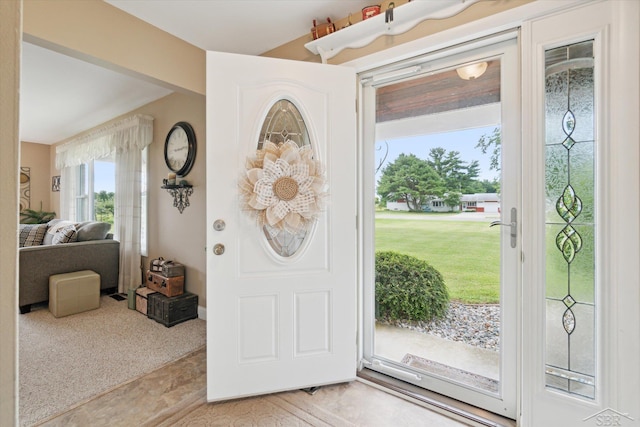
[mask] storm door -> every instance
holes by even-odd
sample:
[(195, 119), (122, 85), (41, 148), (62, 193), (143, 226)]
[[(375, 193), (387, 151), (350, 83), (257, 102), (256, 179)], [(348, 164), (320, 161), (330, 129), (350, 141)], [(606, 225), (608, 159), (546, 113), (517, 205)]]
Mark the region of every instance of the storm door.
[(515, 38), (510, 40), (437, 59), (419, 58), (362, 76), (364, 111), (364, 237), (365, 318), (364, 367), (510, 418), (516, 418), (517, 306), (520, 238), (519, 225), (520, 163), (518, 58)]

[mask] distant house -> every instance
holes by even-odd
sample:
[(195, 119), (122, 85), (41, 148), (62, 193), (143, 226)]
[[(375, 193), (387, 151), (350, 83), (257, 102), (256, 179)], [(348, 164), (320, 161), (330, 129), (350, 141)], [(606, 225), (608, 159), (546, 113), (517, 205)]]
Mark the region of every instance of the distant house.
[(470, 211), (492, 213), (499, 213), (500, 203), (500, 198), (498, 193), (477, 193), (475, 194), (466, 194), (461, 197), (461, 207), (462, 211)]
[(400, 198), (393, 201), (390, 200), (386, 202), (386, 207), (388, 210), (397, 211), (409, 211), (409, 207), (408, 207), (406, 199), (402, 198)]
[(443, 199), (439, 198), (436, 198), (431, 200), (425, 210), (425, 211), (430, 212), (460, 212), (460, 206), (456, 206), (452, 207), (446, 205)]
[[(453, 212), (468, 211), (492, 213), (499, 213), (500, 201), (499, 194), (495, 193), (478, 193), (476, 194), (465, 194), (461, 196), (461, 201), (460, 205), (453, 208)], [(439, 198), (434, 198), (422, 207), (424, 212), (450, 212), (452, 209), (444, 203), (443, 199)], [(409, 211), (407, 203), (403, 197), (394, 201), (387, 201), (386, 208), (393, 211)]]

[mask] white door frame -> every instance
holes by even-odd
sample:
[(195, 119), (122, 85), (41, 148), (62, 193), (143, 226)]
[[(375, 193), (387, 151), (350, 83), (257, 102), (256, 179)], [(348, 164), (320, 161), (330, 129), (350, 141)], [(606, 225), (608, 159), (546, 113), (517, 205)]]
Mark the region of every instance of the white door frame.
[[(604, 374), (611, 383), (605, 404), (622, 409), (637, 407), (640, 366), (636, 363), (629, 365), (629, 355), (640, 356), (640, 316), (638, 306), (640, 294), (636, 279), (640, 277), (639, 212), (640, 175), (638, 171), (639, 148), (638, 143), (612, 147), (608, 154), (610, 166), (614, 158), (620, 166), (610, 169), (608, 190), (617, 189), (609, 195), (607, 213), (626, 212), (626, 219), (610, 224), (608, 231), (617, 242), (625, 241), (624, 247), (617, 247), (614, 256), (607, 256), (610, 272), (610, 279), (619, 285), (607, 301), (609, 315), (608, 330), (616, 331), (605, 344), (609, 346), (610, 362)], [(526, 29), (531, 20), (561, 12), (586, 3), (584, 0), (554, 0), (550, 1), (534, 1), (507, 11), (484, 18), (345, 63), (360, 73), (382, 66), (427, 53), (435, 53), (441, 49), (522, 27)], [(639, 142), (638, 118), (640, 114), (638, 77), (640, 68), (637, 54), (640, 42), (638, 24), (640, 15), (638, 2), (615, 2), (615, 19), (628, 24), (619, 27), (615, 33), (610, 58), (611, 62), (625, 65), (624, 69), (615, 69), (616, 77), (610, 80), (610, 95), (619, 101), (611, 107), (610, 117), (617, 117), (625, 125), (609, 128), (611, 139)], [(533, 386), (528, 378), (523, 377), (523, 363), (532, 363), (523, 352), (523, 345), (518, 346), (518, 380), (521, 395), (518, 400), (518, 425), (531, 426), (532, 394)], [(363, 357), (363, 256), (360, 250), (359, 261), (359, 357)], [(523, 90), (522, 105), (531, 105), (532, 95), (529, 88), (531, 77), (527, 69), (530, 65), (529, 58), (524, 57), (522, 67)], [(530, 123), (525, 110), (523, 114), (523, 157), (530, 159)], [(363, 117), (359, 116), (359, 146), (369, 130), (362, 127)], [(535, 292), (524, 285), (523, 300), (534, 297)], [(360, 199), (358, 226), (363, 231), (363, 205)], [(362, 187), (363, 158), (359, 157), (360, 183)], [(525, 220), (522, 230), (524, 235), (531, 231)], [(533, 272), (525, 264), (523, 272), (524, 277)], [(531, 326), (531, 319), (524, 319), (523, 328)], [(528, 186), (532, 178), (526, 175), (523, 185)], [(366, 244), (361, 233), (359, 240), (360, 247)], [(530, 201), (522, 205), (524, 210), (531, 207)], [(635, 423), (640, 422), (640, 414), (635, 414)], [(526, 51), (525, 46), (521, 46), (521, 52)], [(530, 242), (525, 250), (531, 250)], [(636, 54), (629, 58), (630, 51)]]

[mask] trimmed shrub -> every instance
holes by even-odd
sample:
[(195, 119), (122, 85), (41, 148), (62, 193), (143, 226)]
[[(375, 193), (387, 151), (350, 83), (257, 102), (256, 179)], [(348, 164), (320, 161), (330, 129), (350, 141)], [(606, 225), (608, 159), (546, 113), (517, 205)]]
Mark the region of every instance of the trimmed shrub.
[(444, 317), (448, 308), (449, 296), (442, 275), (425, 261), (411, 256), (390, 251), (376, 252), (375, 273), (376, 303), (376, 317), (391, 320), (429, 321)]

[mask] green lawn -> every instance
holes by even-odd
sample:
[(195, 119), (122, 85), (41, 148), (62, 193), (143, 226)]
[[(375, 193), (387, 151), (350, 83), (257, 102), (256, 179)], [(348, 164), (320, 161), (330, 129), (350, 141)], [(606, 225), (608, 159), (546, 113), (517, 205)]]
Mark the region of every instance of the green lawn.
[(428, 262), (442, 274), (449, 292), (451, 299), (467, 303), (499, 303), (500, 252), (499, 241), (500, 232), (494, 228), (490, 229), (488, 222), (472, 222), (436, 220), (392, 219), (376, 218), (376, 251), (390, 250), (414, 256)]

